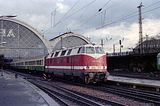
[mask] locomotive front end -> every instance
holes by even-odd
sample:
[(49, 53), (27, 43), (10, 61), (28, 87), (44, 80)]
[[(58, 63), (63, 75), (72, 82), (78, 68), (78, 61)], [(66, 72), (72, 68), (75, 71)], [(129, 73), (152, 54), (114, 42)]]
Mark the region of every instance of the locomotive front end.
[(84, 73), (84, 81), (86, 84), (91, 83), (95, 83), (101, 81), (105, 81), (107, 78), (109, 74), (107, 70), (107, 60), (106, 55), (103, 50), (102, 47), (94, 45), (92, 46), (86, 46), (85, 49), (85, 55), (83, 55), (83, 65), (85, 66), (84, 69), (85, 70)]

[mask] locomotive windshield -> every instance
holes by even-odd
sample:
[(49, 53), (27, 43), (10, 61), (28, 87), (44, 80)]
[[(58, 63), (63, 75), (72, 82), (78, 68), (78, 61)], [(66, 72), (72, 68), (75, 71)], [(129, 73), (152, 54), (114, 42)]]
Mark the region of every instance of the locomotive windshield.
[(86, 53), (93, 54), (95, 53), (95, 51), (94, 47), (86, 47)]
[(78, 49), (78, 53), (82, 53), (95, 54), (104, 54), (104, 52), (102, 48), (103, 47), (96, 47), (90, 46), (88, 47), (81, 47)]
[(98, 54), (103, 54), (104, 52), (102, 48), (103, 47), (86, 47), (86, 53), (93, 54), (97, 53)]
[(102, 48), (103, 47), (95, 47), (95, 49), (96, 53), (101, 54), (105, 53), (104, 52)]
[(78, 53), (85, 53), (85, 48), (84, 47), (80, 47), (78, 51)]

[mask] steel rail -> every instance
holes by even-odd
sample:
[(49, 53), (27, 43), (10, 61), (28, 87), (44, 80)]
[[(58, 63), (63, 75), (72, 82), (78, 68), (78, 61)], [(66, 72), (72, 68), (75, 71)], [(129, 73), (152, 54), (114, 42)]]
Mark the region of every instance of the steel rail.
[[(50, 85), (43, 82), (42, 84), (42, 81), (36, 81), (31, 79), (27, 80), (29, 81), (37, 86), (41, 88), (42, 87), (49, 90), (54, 93), (58, 96), (63, 97), (61, 98), (66, 98), (77, 103), (84, 106), (104, 106), (104, 105), (89, 99), (74, 93), (70, 91), (68, 91), (57, 86), (50, 86)], [(56, 90), (53, 89), (57, 88), (56, 89)], [(56, 91), (57, 90), (59, 91)]]

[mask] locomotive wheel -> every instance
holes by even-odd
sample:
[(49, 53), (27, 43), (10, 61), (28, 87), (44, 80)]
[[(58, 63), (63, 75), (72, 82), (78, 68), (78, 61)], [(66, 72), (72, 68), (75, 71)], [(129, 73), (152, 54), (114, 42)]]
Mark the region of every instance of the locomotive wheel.
[(47, 74), (47, 79), (51, 79), (51, 75), (49, 74)]
[(84, 81), (85, 84), (89, 84), (89, 76), (85, 76)]

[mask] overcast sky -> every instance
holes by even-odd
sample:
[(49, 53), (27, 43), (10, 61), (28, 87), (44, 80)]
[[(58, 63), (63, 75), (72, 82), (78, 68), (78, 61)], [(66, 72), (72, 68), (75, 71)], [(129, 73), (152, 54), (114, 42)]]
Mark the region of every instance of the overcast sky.
[[(122, 43), (123, 47), (122, 51), (126, 51), (129, 48), (133, 48), (137, 44), (139, 35), (138, 34), (138, 11), (137, 6), (142, 2), (144, 6), (142, 7), (143, 25), (143, 37), (147, 34), (151, 37), (156, 35), (160, 33), (160, 1), (158, 0), (0, 0), (0, 15), (17, 15), (17, 19), (21, 20), (38, 29), (42, 33), (49, 39), (54, 37), (67, 31), (71, 31), (82, 34), (87, 37), (90, 37), (93, 42), (100, 44), (100, 40), (104, 38), (105, 48), (107, 52), (112, 52), (113, 44), (117, 45), (116, 46), (116, 51), (119, 52), (119, 43), (118, 45), (120, 39), (124, 39)], [(52, 17), (52, 27), (51, 29), (51, 15)]]

